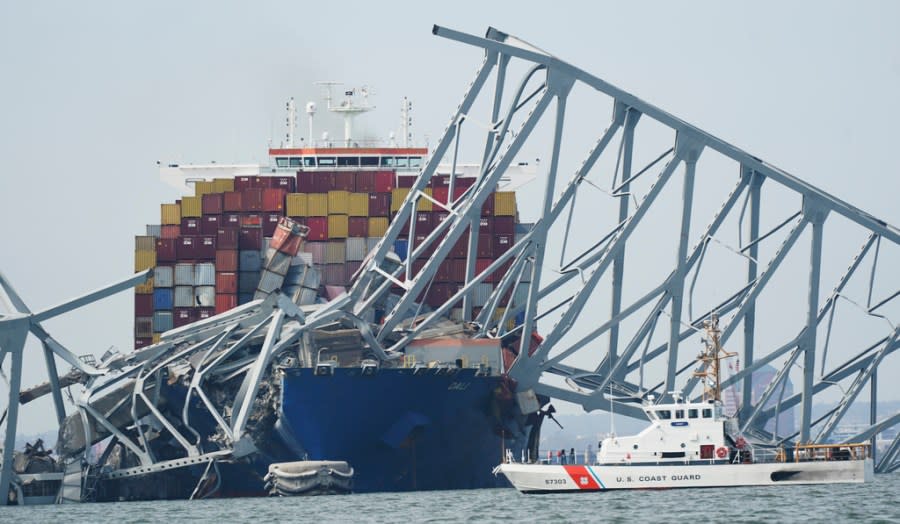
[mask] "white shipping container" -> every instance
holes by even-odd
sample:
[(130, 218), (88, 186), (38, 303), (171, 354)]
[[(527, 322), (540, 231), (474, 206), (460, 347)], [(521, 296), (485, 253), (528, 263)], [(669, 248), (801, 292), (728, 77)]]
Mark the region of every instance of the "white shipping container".
[(489, 283), (481, 283), (474, 286), (472, 292), (473, 305), (476, 307), (483, 307), (487, 302), (493, 290), (493, 285)]
[(194, 288), (195, 305), (199, 307), (215, 307), (215, 286), (199, 286)]
[(313, 264), (324, 264), (326, 259), (326, 242), (305, 242), (305, 248), (311, 255), (312, 260)]
[(367, 237), (366, 240), (366, 252), (368, 253), (375, 249), (382, 237)]
[(345, 238), (346, 254), (346, 261), (362, 261), (367, 253), (366, 244), (366, 239), (362, 237), (351, 237), (346, 239)]
[(159, 266), (154, 269), (153, 283), (154, 281), (154, 287), (159, 288), (171, 288), (174, 284), (174, 269), (170, 266)]
[(308, 305), (315, 304), (317, 299), (317, 290), (302, 287), (299, 292), (299, 296), (295, 295), (294, 300), (298, 305)]
[(157, 238), (161, 237), (161, 225), (146, 225), (146, 236), (149, 236)]
[(176, 286), (174, 296), (174, 307), (195, 307), (194, 300), (195, 300), (193, 286)]
[(187, 263), (179, 263), (174, 266), (174, 282), (175, 286), (194, 286), (194, 265)]
[(283, 275), (287, 273), (291, 266), (292, 257), (289, 255), (270, 248), (267, 253), (266, 257), (266, 261), (264, 266), (266, 270)]
[(346, 244), (341, 241), (333, 241), (326, 243), (325, 258), (325, 264), (343, 264), (346, 260)]
[(195, 265), (194, 278), (194, 286), (215, 286), (215, 264), (211, 263), (201, 263)]
[(173, 327), (173, 315), (171, 311), (155, 311), (153, 318), (153, 333), (162, 333), (171, 330)]
[(266, 270), (263, 270), (259, 283), (257, 287), (257, 298), (263, 298), (258, 295), (260, 292), (267, 295), (278, 289), (283, 285), (284, 279), (283, 275)]
[(313, 257), (312, 253), (306, 252), (299, 252), (292, 260), (291, 265), (294, 266), (304, 265), (311, 266), (313, 265)]

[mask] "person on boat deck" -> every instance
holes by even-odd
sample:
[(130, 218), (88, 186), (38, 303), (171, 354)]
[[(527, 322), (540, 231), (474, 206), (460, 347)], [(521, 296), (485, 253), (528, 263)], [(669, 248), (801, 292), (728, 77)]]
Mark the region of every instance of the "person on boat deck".
[(572, 464), (576, 464), (576, 461), (575, 452), (574, 448), (570, 448), (569, 457), (569, 463)]
[(566, 456), (565, 451), (566, 450), (562, 449), (557, 452), (558, 464), (562, 465), (566, 464)]

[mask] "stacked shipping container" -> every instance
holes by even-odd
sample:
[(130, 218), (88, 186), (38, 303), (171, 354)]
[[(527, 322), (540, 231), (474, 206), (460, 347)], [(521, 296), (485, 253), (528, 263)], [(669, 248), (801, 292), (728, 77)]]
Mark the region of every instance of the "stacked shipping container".
[[(296, 176), (246, 177), (195, 182), (195, 196), (187, 196), (174, 203), (161, 205), (161, 225), (147, 225), (147, 235), (136, 237), (135, 271), (155, 267), (154, 281), (135, 289), (135, 348), (142, 347), (157, 341), (159, 333), (220, 313), (252, 300), (255, 293), (272, 286), (271, 278), (261, 280), (266, 252), (281, 217), (286, 216), (309, 228), (308, 237), (299, 254), (277, 270), (292, 294), (307, 296), (320, 286), (347, 286), (367, 253), (374, 248), (414, 183), (416, 176), (396, 175), (394, 171), (300, 171)], [(483, 206), (476, 272), (483, 270), (514, 243), (517, 211), (514, 192), (495, 192)], [(423, 300), (433, 307), (445, 302), (465, 279), (466, 234), (454, 248)], [(422, 241), (448, 214), (423, 198), (417, 208), (414, 244)], [(448, 177), (435, 176), (426, 193), (444, 204), (450, 199)], [(494, 274), (476, 291), (475, 306), (480, 307), (491, 293), (495, 279)], [(453, 198), (458, 198), (471, 184), (473, 179), (457, 178)], [(405, 260), (410, 239), (400, 238), (393, 249)], [(420, 268), (424, 258), (413, 262)], [(315, 270), (305, 271), (308, 263)]]

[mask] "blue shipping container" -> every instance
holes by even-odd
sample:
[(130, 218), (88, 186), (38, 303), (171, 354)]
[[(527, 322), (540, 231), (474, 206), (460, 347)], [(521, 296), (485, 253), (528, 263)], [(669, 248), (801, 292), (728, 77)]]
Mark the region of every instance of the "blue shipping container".
[(153, 295), (154, 310), (158, 311), (163, 310), (173, 310), (173, 288), (155, 288)]
[(394, 243), (394, 252), (400, 257), (401, 261), (405, 261), (407, 255), (409, 243), (409, 239), (397, 239)]

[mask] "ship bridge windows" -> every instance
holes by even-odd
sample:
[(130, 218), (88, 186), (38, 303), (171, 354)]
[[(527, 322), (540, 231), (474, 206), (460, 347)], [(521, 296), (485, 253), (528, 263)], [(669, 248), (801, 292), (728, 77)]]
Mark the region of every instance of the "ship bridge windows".
[(302, 165), (305, 167), (315, 167), (316, 163), (315, 161), (315, 157), (302, 157)]
[(409, 159), (406, 157), (395, 157), (395, 166), (399, 168), (404, 167), (408, 167), (409, 163)]
[(698, 418), (698, 414), (699, 414), (697, 409), (688, 409), (688, 418), (690, 419), (694, 419)]
[(382, 157), (381, 160), (381, 166), (384, 167), (394, 167), (395, 165), (395, 158), (393, 157)]
[(702, 411), (702, 418), (712, 418), (712, 409), (710, 408), (704, 408)]
[(422, 157), (409, 157), (409, 167), (412, 168), (420, 168), (422, 165)]
[(291, 157), (290, 160), (290, 167), (300, 167), (301, 165), (301, 158), (299, 157)]
[(363, 166), (378, 166), (379, 164), (379, 158), (377, 157), (361, 157), (360, 160), (360, 165)]
[(657, 412), (659, 419), (663, 420), (667, 420), (671, 419), (671, 415), (672, 415), (670, 410), (658, 410)]
[(276, 166), (280, 168), (285, 168), (289, 167), (290, 163), (290, 159), (287, 157), (276, 157)]
[(338, 167), (346, 167), (359, 166), (360, 160), (359, 162), (359, 157), (337, 157), (337, 163)]
[(684, 419), (684, 410), (678, 409), (680, 410), (675, 410), (675, 414), (674, 418), (677, 419)]
[(336, 157), (319, 157), (317, 164), (320, 167), (334, 167), (336, 164)]

